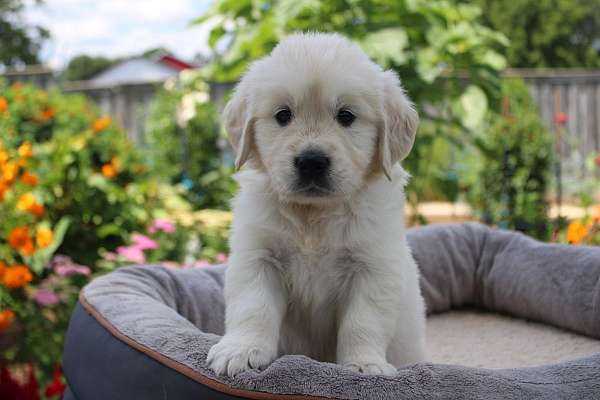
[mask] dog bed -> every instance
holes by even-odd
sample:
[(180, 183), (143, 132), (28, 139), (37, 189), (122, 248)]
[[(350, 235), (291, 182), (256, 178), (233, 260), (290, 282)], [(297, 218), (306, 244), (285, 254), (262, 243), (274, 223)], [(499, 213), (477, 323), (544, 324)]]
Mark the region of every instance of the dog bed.
[[(263, 371), (247, 371), (233, 378), (215, 376), (205, 363), (207, 352), (223, 332), (224, 306), (222, 295), (224, 266), (173, 270), (155, 266), (138, 266), (118, 270), (95, 280), (83, 289), (72, 317), (65, 344), (64, 369), (69, 388), (64, 399), (289, 399), (412, 399), (417, 398), (468, 399), (559, 399), (563, 398), (594, 399), (600, 398), (600, 353), (573, 360), (539, 366), (496, 369), (434, 363), (429, 362), (400, 368), (395, 376), (368, 376), (346, 370), (335, 364), (321, 363), (299, 355), (287, 355), (278, 359)], [(600, 248), (544, 244), (518, 233), (492, 229), (479, 224), (469, 223), (450, 225), (432, 225), (408, 230), (408, 239), (421, 270), (421, 283), (429, 314), (437, 314), (467, 307), (499, 313), (568, 330), (573, 337), (600, 338)], [(531, 353), (544, 346), (529, 346)], [(447, 333), (461, 336), (459, 331)]]

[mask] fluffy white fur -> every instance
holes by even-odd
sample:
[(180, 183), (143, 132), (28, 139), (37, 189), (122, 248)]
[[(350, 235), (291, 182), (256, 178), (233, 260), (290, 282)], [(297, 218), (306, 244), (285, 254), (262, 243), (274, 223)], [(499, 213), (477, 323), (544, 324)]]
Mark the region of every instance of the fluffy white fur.
[[(321, 361), (336, 362), (354, 370), (369, 374), (393, 374), (397, 366), (422, 361), (425, 353), (425, 322), (424, 305), (419, 286), (418, 270), (406, 241), (403, 213), (407, 175), (397, 163), (409, 153), (414, 141), (418, 117), (395, 75), (374, 64), (358, 47), (338, 35), (322, 34), (297, 34), (285, 38), (270, 55), (252, 64), (240, 83), (225, 110), (225, 124), (237, 156), (237, 167), (246, 166), (237, 176), (241, 189), (234, 202), (234, 219), (230, 241), (231, 251), (225, 285), (226, 313), (226, 334), (209, 352), (207, 362), (217, 374), (233, 375), (251, 368), (263, 368), (282, 354), (303, 354)], [(308, 147), (320, 149), (331, 158), (331, 192), (322, 196), (310, 196), (294, 190), (295, 171), (292, 159)], [(350, 127), (344, 127), (335, 120), (340, 107), (350, 109), (357, 117)], [(273, 116), (284, 105), (294, 113), (291, 124), (281, 127)]]

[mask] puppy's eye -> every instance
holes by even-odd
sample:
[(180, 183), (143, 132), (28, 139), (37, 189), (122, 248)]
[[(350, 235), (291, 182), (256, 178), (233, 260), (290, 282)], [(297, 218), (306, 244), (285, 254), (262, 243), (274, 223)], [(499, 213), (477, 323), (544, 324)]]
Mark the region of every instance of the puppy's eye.
[(340, 125), (345, 126), (343, 127), (348, 127), (353, 123), (356, 118), (356, 117), (352, 112), (347, 109), (341, 109), (338, 113), (336, 117), (336, 119)]
[(278, 124), (283, 127), (289, 124), (293, 116), (289, 108), (283, 108), (278, 111), (277, 112), (274, 117)]

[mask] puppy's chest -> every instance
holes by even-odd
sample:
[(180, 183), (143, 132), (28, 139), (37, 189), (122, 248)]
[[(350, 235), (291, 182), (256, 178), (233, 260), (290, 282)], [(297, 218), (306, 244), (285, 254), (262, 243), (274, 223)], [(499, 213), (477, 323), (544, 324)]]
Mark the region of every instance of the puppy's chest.
[(332, 311), (336, 304), (343, 297), (347, 282), (355, 267), (356, 262), (352, 255), (361, 249), (354, 243), (348, 243), (346, 232), (352, 224), (320, 225), (317, 224), (310, 229), (298, 232), (280, 248), (283, 259), (281, 260), (283, 279), (288, 292), (290, 306), (294, 308), (301, 308), (309, 312), (316, 310), (328, 310)]
[(282, 263), (282, 273), (288, 296), (288, 305), (282, 326), (281, 345), (282, 353), (304, 354), (319, 360), (334, 362), (338, 327), (341, 309), (348, 295), (352, 273), (353, 266), (348, 250), (331, 251), (308, 251), (304, 249), (296, 249), (296, 251), (288, 253), (287, 262)]
[(306, 307), (318, 307), (326, 303), (334, 302), (336, 296), (335, 290), (343, 272), (343, 267), (339, 264), (342, 258), (340, 251), (333, 251), (328, 253), (316, 251), (315, 252), (298, 249), (296, 252), (290, 252), (287, 257), (287, 261), (283, 267), (283, 278), (288, 291), (289, 298), (291, 305)]

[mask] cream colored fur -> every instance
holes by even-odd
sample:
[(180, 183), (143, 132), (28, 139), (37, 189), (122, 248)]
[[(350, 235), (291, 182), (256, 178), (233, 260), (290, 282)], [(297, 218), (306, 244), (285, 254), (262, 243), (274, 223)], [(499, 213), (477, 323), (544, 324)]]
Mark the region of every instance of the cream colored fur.
[[(215, 373), (233, 375), (251, 368), (264, 368), (282, 354), (303, 354), (322, 361), (336, 362), (356, 371), (371, 374), (393, 374), (397, 366), (423, 361), (425, 352), (425, 315), (417, 268), (406, 241), (403, 211), (407, 175), (397, 162), (406, 157), (412, 147), (419, 118), (403, 90), (396, 75), (377, 66), (356, 46), (340, 36), (329, 34), (297, 34), (285, 38), (270, 55), (252, 64), (240, 83), (225, 110), (225, 124), (237, 156), (237, 168), (246, 167), (237, 176), (241, 189), (234, 202), (234, 219), (230, 241), (231, 251), (225, 284), (226, 334), (210, 351), (207, 360)], [(331, 158), (332, 193), (321, 196), (309, 196), (294, 190), (294, 157), (308, 147), (320, 149)], [(351, 110), (357, 117), (350, 127), (344, 127), (335, 119), (341, 106)], [(291, 124), (281, 127), (273, 116), (284, 105), (294, 113)]]

